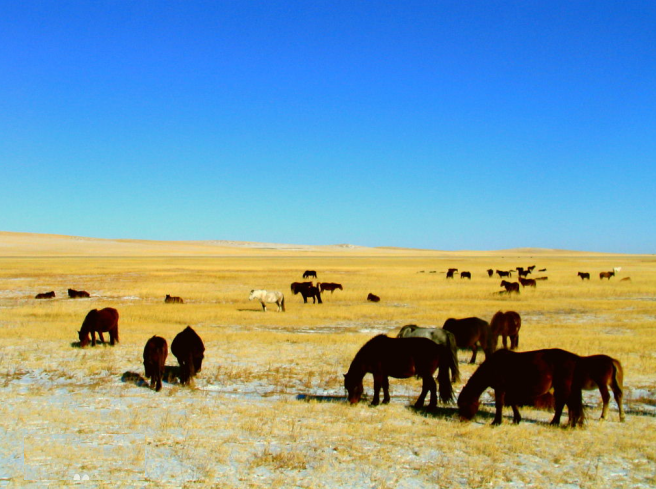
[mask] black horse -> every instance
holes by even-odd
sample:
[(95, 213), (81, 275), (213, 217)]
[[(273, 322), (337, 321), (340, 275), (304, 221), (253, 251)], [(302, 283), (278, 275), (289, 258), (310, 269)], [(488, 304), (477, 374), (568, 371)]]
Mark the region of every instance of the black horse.
[(312, 282), (295, 282), (291, 284), (291, 290), (294, 295), (301, 294), (305, 304), (309, 297), (313, 299), (313, 303), (317, 303), (322, 304), (321, 294), (319, 288), (313, 285)]
[(151, 379), (150, 387), (156, 391), (160, 391), (162, 387), (162, 378), (164, 373), (166, 360), (168, 353), (168, 345), (164, 338), (157, 336), (153, 336), (146, 343), (143, 354), (145, 374), (146, 377)]
[(180, 378), (183, 385), (188, 384), (192, 378), (196, 373), (201, 371), (205, 348), (203, 342), (197, 333), (188, 325), (187, 328), (178, 334), (174, 339), (171, 345), (171, 351), (177, 359), (180, 366)]

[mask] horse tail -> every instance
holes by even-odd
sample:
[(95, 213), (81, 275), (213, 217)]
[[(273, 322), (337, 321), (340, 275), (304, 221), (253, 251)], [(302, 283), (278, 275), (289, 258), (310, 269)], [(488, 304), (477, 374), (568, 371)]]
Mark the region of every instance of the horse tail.
[[(449, 374), (450, 370), (454, 368), (452, 356), (448, 350), (446, 345), (440, 345), (440, 360), (438, 374), (437, 378), (439, 386), (439, 392), (440, 398), (443, 403), (448, 403), (453, 401), (453, 387), (451, 382), (451, 378)], [(457, 362), (454, 367), (457, 369)]]
[(460, 375), (457, 356), (457, 346), (454, 334), (446, 334), (447, 338), (445, 343), (448, 350), (449, 363), (449, 367), (452, 374), (451, 378), (453, 383), (460, 382)]
[(281, 308), (284, 313), (285, 311), (285, 300), (284, 295), (281, 299)]

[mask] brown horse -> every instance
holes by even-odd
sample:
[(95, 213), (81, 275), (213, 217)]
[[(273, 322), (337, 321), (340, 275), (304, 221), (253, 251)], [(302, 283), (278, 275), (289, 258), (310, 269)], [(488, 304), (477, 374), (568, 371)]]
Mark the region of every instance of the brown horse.
[(586, 280), (590, 280), (590, 273), (586, 272), (578, 272), (578, 276), (580, 277), (582, 281), (588, 279)]
[(147, 342), (144, 349), (143, 355), (145, 374), (146, 377), (151, 379), (150, 387), (156, 391), (160, 391), (162, 387), (162, 378), (164, 373), (166, 360), (168, 353), (168, 345), (164, 338), (157, 336), (152, 336)]
[(506, 290), (504, 291), (510, 294), (511, 293), (515, 293), (519, 294), (520, 292), (520, 284), (516, 282), (510, 282), (503, 280), (500, 285), (500, 287), (504, 287)]
[(488, 277), (493, 277), (494, 271), (493, 269), (487, 269)]
[(55, 298), (55, 292), (53, 291), (49, 291), (51, 292), (43, 293), (38, 293), (35, 297), (35, 299), (46, 299)]
[(492, 425), (501, 425), (503, 405), (511, 406), (513, 411), (513, 422), (518, 423), (522, 420), (517, 406), (524, 405), (533, 405), (537, 399), (553, 389), (555, 412), (551, 425), (559, 425), (563, 407), (567, 404), (570, 426), (582, 425), (584, 420), (582, 397), (582, 374), (578, 368), (580, 356), (560, 349), (539, 350), (519, 353), (503, 349), (490, 356), (473, 374), (459, 395), (458, 405), (461, 418), (471, 420), (477, 412), (480, 404), (479, 399), (482, 393), (489, 387), (494, 388), (496, 412)]
[(535, 288), (536, 286), (536, 280), (534, 279), (529, 279), (521, 278), (520, 276), (519, 280), (520, 284), (524, 287), (531, 287)]
[(305, 279), (312, 277), (316, 279), (317, 277), (317, 272), (313, 270), (306, 270), (303, 274), (302, 278), (303, 277)]
[(512, 271), (502, 271), (497, 269), (496, 272), (498, 274), (499, 278), (507, 277), (511, 277), (512, 275)]
[(188, 325), (184, 330), (176, 335), (171, 345), (171, 352), (177, 359), (180, 366), (180, 378), (183, 385), (188, 384), (192, 378), (196, 373), (201, 371), (205, 348), (202, 340), (196, 332)]
[(317, 303), (322, 304), (322, 301), (320, 291), (318, 287), (314, 286), (312, 282), (295, 282), (291, 284), (291, 290), (295, 296), (299, 293), (302, 295), (304, 303), (307, 303), (308, 296), (313, 299), (313, 303)]
[(495, 345), (492, 342), (492, 336), (490, 326), (487, 321), (476, 317), (471, 317), (460, 319), (449, 318), (445, 322), (442, 328), (452, 333), (455, 337), (458, 348), (472, 348), (471, 364), (475, 363), (478, 347), (482, 348), (487, 358), (495, 349)]
[(72, 289), (68, 288), (68, 294), (69, 298), (89, 298), (90, 296), (89, 292), (83, 291), (79, 291)]
[(513, 350), (518, 349), (519, 333), (521, 326), (521, 317), (517, 312), (513, 311), (501, 312), (503, 311), (498, 311), (493, 317), (490, 323), (490, 326), (492, 334), (492, 342), (496, 350), (498, 342), (498, 337), (501, 336), (502, 338), (503, 347), (507, 349), (507, 339), (510, 338), (510, 349)]
[(363, 393), (363, 378), (368, 372), (374, 376), (374, 394), (372, 405), (380, 404), (379, 392), (383, 389), (383, 404), (390, 402), (388, 377), (400, 378), (421, 377), (423, 382), (421, 393), (415, 404), (416, 409), (422, 407), (427, 393), (430, 392), (429, 408), (435, 408), (437, 404), (437, 387), (433, 374), (438, 368), (439, 393), (442, 403), (453, 401), (453, 391), (449, 373), (454, 359), (445, 345), (439, 345), (427, 338), (391, 338), (384, 335), (378, 335), (367, 342), (357, 353), (350, 366), (348, 373), (344, 375), (344, 384), (348, 394), (348, 399), (351, 404), (359, 402)]
[(461, 279), (467, 278), (467, 279), (471, 280), (471, 272), (467, 271), (463, 271), (462, 273), (461, 271)]
[(100, 310), (96, 309), (91, 310), (87, 315), (78, 334), (80, 342), (80, 347), (86, 347), (89, 343), (89, 333), (91, 336), (91, 345), (95, 346), (96, 342), (95, 337), (97, 331), (100, 343), (104, 343), (103, 333), (108, 331), (110, 338), (110, 346), (119, 342), (119, 336), (118, 323), (119, 315), (116, 309), (108, 307)]
[(601, 420), (605, 420), (608, 412), (610, 396), (608, 389), (609, 385), (613, 392), (615, 400), (618, 406), (620, 421), (625, 421), (625, 416), (622, 404), (623, 392), (623, 369), (621, 363), (617, 360), (606, 355), (591, 355), (593, 356), (581, 357), (580, 366), (584, 380), (582, 386), (583, 390), (591, 390), (598, 388), (601, 395), (603, 404)]
[(369, 293), (366, 300), (372, 302), (380, 302), (380, 297), (372, 293)]
[(341, 284), (337, 283), (320, 283), (316, 285), (319, 287), (320, 292), (330, 291), (332, 294), (336, 289), (343, 290), (343, 286)]
[(601, 280), (602, 279), (606, 278), (606, 279), (610, 280), (611, 277), (615, 276), (615, 272), (613, 271), (609, 271), (611, 272), (600, 272), (599, 276)]
[(180, 304), (184, 303), (183, 299), (181, 297), (171, 296), (167, 294), (165, 298), (165, 303), (180, 303)]

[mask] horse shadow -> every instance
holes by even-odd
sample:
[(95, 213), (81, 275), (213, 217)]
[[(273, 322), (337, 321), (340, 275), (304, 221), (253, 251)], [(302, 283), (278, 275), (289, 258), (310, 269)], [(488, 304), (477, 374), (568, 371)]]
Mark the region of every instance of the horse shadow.
[(294, 398), (299, 401), (311, 402), (334, 403), (344, 403), (348, 402), (346, 396), (315, 395), (305, 394), (299, 394)]
[[(130, 371), (126, 371), (121, 377), (121, 381), (125, 383), (130, 383), (136, 386), (141, 387), (150, 388), (150, 382), (139, 373)], [(165, 368), (162, 381), (169, 384), (180, 384), (181, 375), (180, 366), (165, 366)]]

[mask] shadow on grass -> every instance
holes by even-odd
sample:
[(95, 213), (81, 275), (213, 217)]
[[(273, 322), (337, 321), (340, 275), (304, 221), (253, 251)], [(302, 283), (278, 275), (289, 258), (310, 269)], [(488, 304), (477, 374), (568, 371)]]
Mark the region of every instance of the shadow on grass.
[[(136, 372), (127, 371), (121, 376), (121, 381), (125, 383), (130, 383), (140, 387), (150, 388), (150, 382), (140, 374)], [(180, 384), (180, 366), (165, 366), (164, 374), (162, 381), (168, 384)]]
[(308, 402), (314, 401), (314, 402), (337, 403), (346, 403), (347, 401), (346, 396), (333, 396), (301, 394), (296, 395), (296, 400)]

